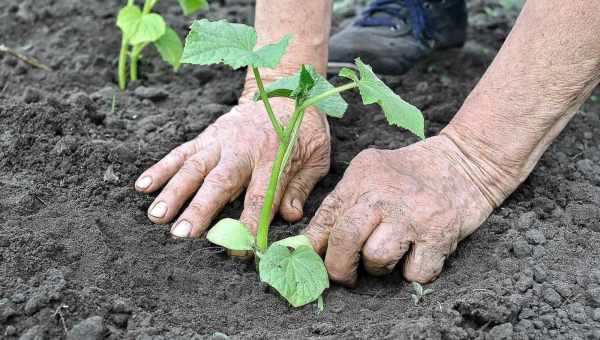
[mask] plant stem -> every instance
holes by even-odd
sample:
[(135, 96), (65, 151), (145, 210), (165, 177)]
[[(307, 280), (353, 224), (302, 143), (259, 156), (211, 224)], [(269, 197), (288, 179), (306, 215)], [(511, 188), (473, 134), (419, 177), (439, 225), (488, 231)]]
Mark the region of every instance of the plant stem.
[(265, 196), (259, 222), (259, 225), (257, 235), (257, 243), (258, 251), (262, 254), (264, 254), (268, 246), (268, 234), (272, 208), (279, 180), (280, 171), (288, 145), (289, 144), (282, 141), (281, 140), (277, 153), (275, 161), (274, 161), (268, 186)]
[(127, 83), (126, 66), (127, 62), (128, 42), (123, 36), (122, 40), (118, 63), (118, 80), (119, 88), (123, 91), (125, 90)]
[(275, 131), (277, 134), (281, 142), (285, 141), (284, 129), (281, 124), (278, 120), (274, 113), (272, 108), (266, 91), (265, 90), (262, 79), (259, 72), (258, 68), (252, 67), (253, 74), (254, 74), (257, 85), (258, 86), (259, 94), (267, 112), (269, 118)]
[[(311, 106), (326, 98), (347, 90), (357, 87), (357, 83), (350, 83), (332, 89), (321, 94), (307, 99), (300, 103), (296, 103), (296, 108), (287, 126), (280, 137), (280, 143), (272, 169), (260, 216), (257, 235), (257, 245), (259, 253), (264, 254), (268, 246), (268, 233), (275, 195), (282, 174), (291, 156), (306, 109)], [(255, 73), (260, 93), (266, 95), (257, 70)], [(267, 107), (269, 98), (263, 99), (266, 108)], [(269, 112), (270, 104), (266, 111)]]
[(134, 46), (133, 47), (130, 58), (130, 79), (133, 81), (138, 80), (138, 63), (140, 56), (142, 48), (143, 50), (144, 44), (139, 44)]
[(342, 92), (351, 89), (356, 88), (358, 85), (354, 82), (352, 82), (332, 89), (313, 97), (311, 97), (305, 100), (300, 107), (299, 110), (304, 110), (313, 105), (321, 101), (326, 98)]

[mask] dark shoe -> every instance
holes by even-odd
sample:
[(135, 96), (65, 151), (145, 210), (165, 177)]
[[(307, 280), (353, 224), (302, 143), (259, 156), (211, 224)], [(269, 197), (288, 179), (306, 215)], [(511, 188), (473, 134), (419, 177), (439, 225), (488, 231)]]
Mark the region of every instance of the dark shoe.
[(418, 61), (429, 55), (435, 50), (456, 47), (462, 47), (466, 39), (467, 13), (465, 0), (373, 0), (365, 11), (349, 26), (331, 37), (329, 48), (329, 68), (332, 73), (343, 67), (351, 67), (355, 58), (359, 57), (366, 63), (372, 66), (375, 72), (383, 74), (401, 74), (407, 71)]

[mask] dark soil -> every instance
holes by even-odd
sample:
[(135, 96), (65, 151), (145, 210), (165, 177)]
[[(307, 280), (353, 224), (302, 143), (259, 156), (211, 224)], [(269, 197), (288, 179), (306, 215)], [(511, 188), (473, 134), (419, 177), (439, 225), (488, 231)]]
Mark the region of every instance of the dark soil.
[[(114, 72), (120, 39), (113, 17), (122, 1), (30, 0), (1, 0), (0, 5), (0, 42), (46, 62), (54, 71), (48, 74), (5, 55), (0, 60), (0, 339), (46, 339), (73, 339), (143, 339), (236, 338), (287, 338), (500, 339), (600, 339), (600, 133), (599, 104), (590, 100), (546, 153), (528, 181), (475, 233), (458, 247), (439, 279), (428, 287), (435, 291), (414, 307), (409, 284), (404, 281), (399, 270), (382, 279), (363, 275), (356, 290), (333, 286), (326, 294), (326, 311), (319, 316), (314, 305), (294, 310), (275, 294), (259, 284), (252, 264), (228, 259), (205, 240), (177, 241), (168, 237), (168, 226), (150, 224), (145, 212), (153, 198), (135, 193), (131, 187), (136, 176), (175, 146), (193, 137), (234, 104), (241, 89), (243, 73), (220, 67), (185, 67), (177, 76), (149, 49), (141, 66), (142, 79), (122, 94), (116, 90)], [(405, 76), (385, 78), (394, 89), (426, 112), (429, 136), (436, 133), (450, 120), (505, 38), (514, 15), (491, 6), (491, 1), (471, 1), (470, 41), (463, 50), (448, 51), (420, 64)], [(306, 210), (309, 217), (337, 182), (351, 158), (366, 147), (396, 148), (416, 141), (409, 134), (387, 126), (379, 110), (352, 104), (346, 118), (332, 122), (333, 168), (313, 194)], [(209, 17), (247, 22), (252, 9), (244, 0), (214, 1)], [(175, 1), (163, 1), (158, 8), (182, 36), (190, 20), (181, 16)], [(274, 238), (294, 234), (306, 224), (308, 218), (292, 226), (275, 220)], [(238, 217), (242, 201), (236, 200), (222, 215)], [(348, 95), (350, 103), (358, 103), (357, 96)]]

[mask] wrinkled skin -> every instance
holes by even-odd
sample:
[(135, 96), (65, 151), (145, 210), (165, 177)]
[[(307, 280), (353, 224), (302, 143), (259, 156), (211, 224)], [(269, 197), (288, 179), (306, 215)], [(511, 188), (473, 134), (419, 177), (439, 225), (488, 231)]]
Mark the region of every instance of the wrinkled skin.
[[(262, 103), (242, 98), (240, 104), (219, 118), (196, 138), (176, 148), (156, 164), (142, 174), (136, 182), (136, 190), (149, 193), (164, 187), (148, 210), (148, 216), (154, 223), (167, 223), (173, 220), (182, 209), (183, 211), (171, 230), (172, 235), (179, 237), (197, 237), (208, 228), (213, 219), (226, 204), (234, 199), (247, 187), (243, 213), (240, 219), (256, 234), (260, 211), (278, 146), (278, 141)], [(286, 220), (293, 222), (302, 218), (304, 202), (318, 180), (328, 172), (330, 163), (330, 141), (329, 128), (326, 117), (314, 110), (306, 110), (298, 141), (293, 157), (284, 174), (275, 201), (274, 213), (279, 211)], [(271, 99), (273, 109), (282, 122), (287, 122), (293, 110), (293, 102), (282, 99)], [(192, 196), (191, 202), (184, 210), (184, 203)]]
[(459, 242), (478, 228), (492, 210), (492, 206), (465, 172), (464, 158), (451, 140), (442, 135), (396, 150), (364, 150), (352, 161), (342, 180), (324, 201), (304, 233), (310, 238), (316, 250), (325, 256), (325, 263), (331, 279), (349, 286), (356, 284), (358, 263), (361, 257), (367, 271), (374, 275), (382, 275), (390, 272), (407, 253), (404, 275), (407, 280), (424, 283), (434, 280), (441, 273), (445, 258), (455, 250)]

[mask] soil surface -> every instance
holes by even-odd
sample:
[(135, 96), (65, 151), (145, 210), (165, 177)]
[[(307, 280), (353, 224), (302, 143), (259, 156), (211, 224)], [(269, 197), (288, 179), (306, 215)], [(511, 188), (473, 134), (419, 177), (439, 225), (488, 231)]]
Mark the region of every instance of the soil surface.
[[(113, 78), (121, 38), (113, 20), (121, 1), (31, 0), (1, 0), (0, 5), (0, 42), (47, 63), (54, 72), (36, 70), (8, 55), (0, 56), (0, 327), (1, 339), (124, 339), (262, 338), (525, 339), (600, 339), (600, 127), (600, 104), (590, 100), (546, 153), (528, 180), (449, 258), (441, 278), (427, 287), (435, 291), (415, 307), (411, 299), (412, 289), (398, 270), (383, 279), (362, 275), (357, 289), (334, 286), (326, 293), (326, 311), (319, 315), (314, 304), (296, 310), (259, 283), (252, 264), (229, 259), (203, 239), (177, 242), (168, 236), (168, 226), (151, 224), (145, 215), (152, 198), (132, 191), (134, 178), (177, 145), (192, 138), (237, 102), (244, 74), (221, 67), (185, 67), (176, 76), (149, 47), (141, 65), (142, 79), (120, 94)], [(500, 47), (517, 12), (503, 10), (492, 1), (470, 1), (470, 38), (464, 49), (444, 52), (422, 63), (403, 76), (384, 78), (399, 93), (425, 111), (429, 136), (438, 132), (452, 117)], [(351, 106), (345, 119), (330, 122), (333, 137), (332, 170), (312, 194), (306, 211), (309, 218), (340, 177), (351, 159), (365, 147), (397, 148), (416, 141), (410, 134), (388, 126), (377, 107), (361, 108), (355, 95), (347, 95)], [(201, 16), (249, 22), (253, 7), (244, 0), (214, 1), (210, 12)], [(164, 1), (157, 8), (183, 37), (191, 20), (182, 16), (175, 1)], [(276, 219), (273, 229), (275, 239), (293, 234), (306, 225), (307, 219), (293, 226)], [(239, 217), (242, 201), (237, 199), (221, 215)]]

